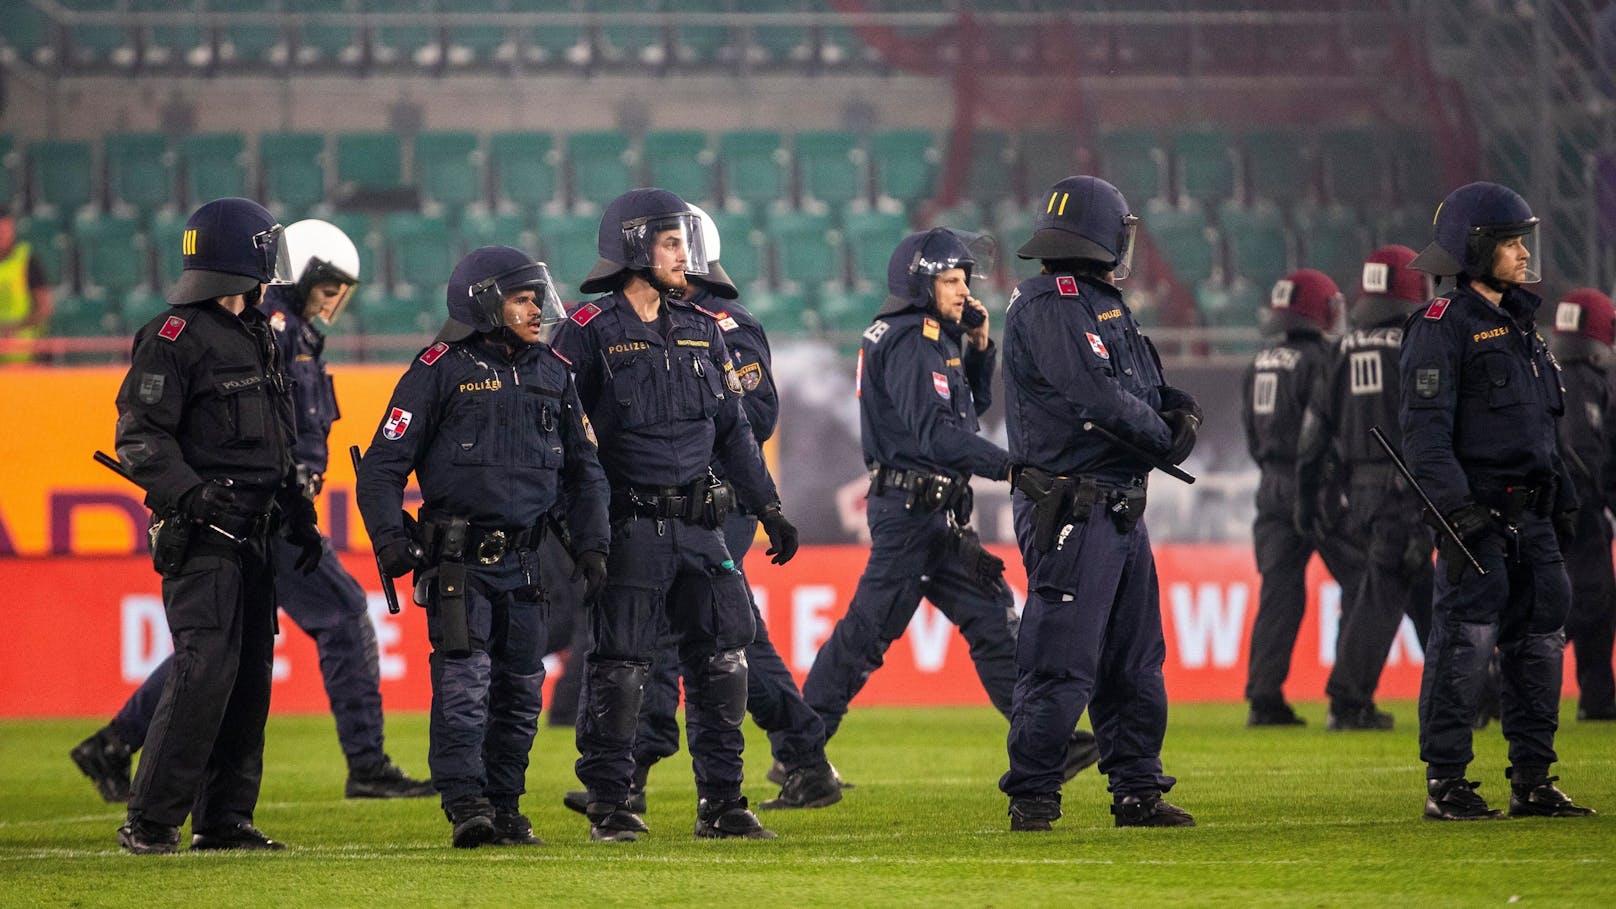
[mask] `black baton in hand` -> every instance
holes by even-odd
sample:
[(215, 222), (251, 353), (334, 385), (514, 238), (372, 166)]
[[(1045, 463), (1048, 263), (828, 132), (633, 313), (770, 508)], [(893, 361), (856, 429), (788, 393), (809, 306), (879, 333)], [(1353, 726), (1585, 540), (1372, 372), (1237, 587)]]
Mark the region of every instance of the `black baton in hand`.
[[(379, 554), (373, 554), (375, 563), (387, 605), (390, 614), (398, 614), (400, 610), (399, 600), (393, 578), (388, 575), (384, 569)], [(349, 450), (356, 477), (356, 486), (361, 460), (361, 454), (358, 445), (351, 445)]]
[(1082, 424), (1084, 430), (1095, 434), (1128, 456), (1143, 462), (1151, 468), (1162, 472), (1187, 484), (1194, 484), (1197, 478), (1158, 457), (1149, 454), (1092, 421), (1086, 421)]
[(1417, 493), (1427, 509), (1435, 518), (1444, 534), (1453, 542), (1458, 550), (1482, 577), (1489, 573), (1480, 563), (1467, 546), (1464, 540), (1437, 508), (1378, 426), (1373, 426), (1368, 431), (1374, 440), (1381, 446), (1410, 487)]
[[(115, 458), (97, 449), (93, 454), (93, 459), (129, 482), (138, 486), (140, 485), (127, 471), (124, 465)], [(237, 536), (214, 524), (210, 523), (205, 526), (232, 542), (238, 544), (244, 542), (243, 538)]]

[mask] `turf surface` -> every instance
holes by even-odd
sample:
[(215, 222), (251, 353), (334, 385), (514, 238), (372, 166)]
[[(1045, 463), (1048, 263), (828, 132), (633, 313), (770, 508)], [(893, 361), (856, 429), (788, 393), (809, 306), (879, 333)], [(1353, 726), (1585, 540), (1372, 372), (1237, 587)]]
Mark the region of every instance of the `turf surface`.
[[(1011, 834), (996, 780), (1004, 765), (1004, 721), (988, 709), (856, 709), (831, 747), (832, 758), (855, 787), (840, 804), (823, 810), (762, 814), (779, 839), (767, 842), (697, 841), (691, 835), (695, 795), (684, 755), (656, 767), (649, 788), (651, 837), (634, 844), (591, 844), (584, 820), (560, 806), (560, 793), (574, 786), (572, 736), (561, 729), (541, 728), (524, 805), (545, 847), (449, 849), (447, 824), (433, 800), (362, 802), (342, 800), (343, 767), (329, 717), (275, 717), (269, 725), (265, 783), (256, 823), (291, 847), (282, 854), (134, 857), (120, 853), (113, 838), (123, 807), (103, 803), (65, 755), (98, 721), (7, 721), (0, 724), (0, 905), (348, 906), (438, 905), (837, 906), (1335, 906), (1616, 905), (1616, 724), (1575, 723), (1569, 703), (1559, 740), (1561, 788), (1605, 813), (1590, 819), (1441, 824), (1420, 820), (1423, 792), (1411, 703), (1391, 703), (1400, 725), (1393, 733), (1325, 733), (1321, 705), (1301, 705), (1313, 724), (1303, 729), (1246, 730), (1243, 708), (1227, 704), (1175, 706), (1164, 760), (1181, 782), (1170, 798), (1195, 813), (1200, 826), (1186, 830), (1119, 830), (1111, 827), (1103, 781), (1089, 769), (1065, 788), (1065, 817), (1051, 834)], [(1507, 804), (1504, 745), (1496, 724), (1479, 734), (1471, 775), (1496, 807)], [(411, 773), (425, 774), (426, 717), (399, 713), (389, 716), (389, 751)], [(755, 803), (771, 796), (766, 741), (749, 725), (748, 792)]]

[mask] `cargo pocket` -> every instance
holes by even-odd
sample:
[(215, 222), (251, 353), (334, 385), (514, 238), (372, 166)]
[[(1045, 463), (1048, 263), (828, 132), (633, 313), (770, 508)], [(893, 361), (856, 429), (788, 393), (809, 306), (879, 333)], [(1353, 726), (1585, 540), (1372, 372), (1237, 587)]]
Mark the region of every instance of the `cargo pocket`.
[(176, 634), (187, 631), (216, 629), (221, 627), (226, 608), (233, 610), (239, 593), (239, 576), (226, 559), (210, 556), (199, 556), (186, 561), (185, 571), (163, 578), (162, 585), (164, 605), (170, 631)]

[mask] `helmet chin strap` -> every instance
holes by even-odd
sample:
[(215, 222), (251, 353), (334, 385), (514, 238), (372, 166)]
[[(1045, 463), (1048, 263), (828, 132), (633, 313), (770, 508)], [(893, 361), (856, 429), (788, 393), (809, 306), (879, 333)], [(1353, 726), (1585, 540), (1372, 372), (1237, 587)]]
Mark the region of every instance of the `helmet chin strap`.
[(673, 299), (683, 299), (686, 292), (686, 288), (676, 288), (662, 281), (657, 275), (657, 269), (647, 268), (638, 270), (635, 272), (661, 296)]

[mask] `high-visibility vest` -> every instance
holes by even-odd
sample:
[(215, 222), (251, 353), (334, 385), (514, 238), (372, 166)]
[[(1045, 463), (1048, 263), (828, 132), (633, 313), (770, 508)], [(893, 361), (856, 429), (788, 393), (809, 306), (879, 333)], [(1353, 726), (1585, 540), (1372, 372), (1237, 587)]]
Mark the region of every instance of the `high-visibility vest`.
[(16, 243), (8, 256), (0, 260), (0, 324), (13, 324), (26, 321), (32, 310), (32, 297), (28, 283), (28, 267), (31, 257), (31, 245), (26, 241)]

